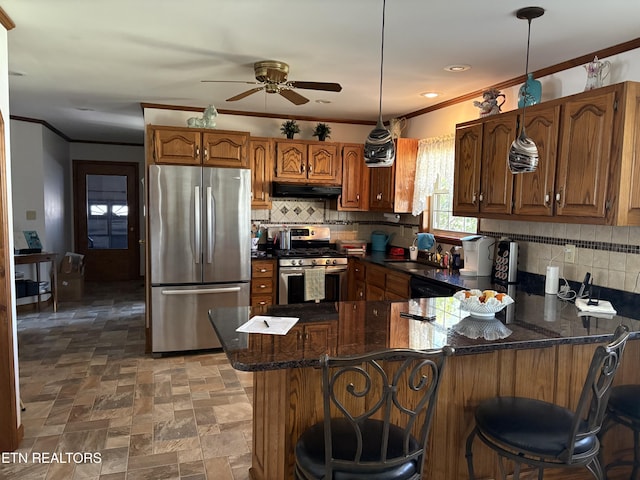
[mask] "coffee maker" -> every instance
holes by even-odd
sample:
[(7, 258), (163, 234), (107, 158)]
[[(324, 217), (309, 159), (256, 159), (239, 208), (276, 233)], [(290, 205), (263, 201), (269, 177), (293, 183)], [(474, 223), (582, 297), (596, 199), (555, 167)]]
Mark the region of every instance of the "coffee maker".
[(490, 276), (492, 273), (494, 254), (495, 239), (491, 237), (476, 235), (471, 235), (461, 239), (463, 248), (464, 260), (464, 268), (460, 270), (460, 275), (465, 276)]

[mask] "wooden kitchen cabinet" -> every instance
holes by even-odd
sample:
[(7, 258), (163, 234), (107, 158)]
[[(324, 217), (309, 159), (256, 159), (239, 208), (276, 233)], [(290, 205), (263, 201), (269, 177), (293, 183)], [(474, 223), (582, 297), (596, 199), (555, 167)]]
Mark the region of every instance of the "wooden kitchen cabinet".
[(379, 265), (369, 264), (366, 269), (366, 300), (405, 300), (410, 298), (410, 275), (393, 270)]
[(465, 215), (474, 216), (480, 213), (507, 214), (511, 213), (513, 192), (513, 175), (509, 170), (507, 160), (509, 149), (516, 135), (518, 118), (516, 112), (491, 116), (490, 119), (466, 124), (456, 129), (456, 167), (454, 175), (454, 215)]
[(410, 213), (412, 208), (418, 145), (418, 139), (398, 138), (396, 142), (396, 158), (392, 167), (367, 167), (370, 171), (369, 210), (402, 213)]
[(268, 305), (276, 304), (276, 274), (277, 270), (276, 266), (275, 259), (253, 259), (251, 263), (252, 272), (251, 281), (251, 306)]
[(616, 192), (607, 192), (610, 167), (619, 163), (612, 152), (614, 135), (614, 118), (617, 108), (617, 99), (621, 94), (616, 89), (606, 88), (570, 99), (563, 104), (561, 139), (556, 180), (556, 215), (564, 217), (585, 217), (604, 218), (606, 213)]
[(250, 137), (249, 146), (249, 163), (251, 171), (251, 209), (271, 209), (271, 202), (270, 193), (272, 174), (274, 166), (273, 161), (273, 140), (269, 138)]
[(293, 352), (297, 352), (303, 358), (318, 358), (323, 354), (336, 355), (338, 335), (337, 322), (310, 322), (308, 323), (298, 323), (290, 330), (290, 334), (286, 335), (274, 335), (274, 357), (278, 359), (278, 353), (281, 352), (289, 359)]
[(348, 277), (348, 299), (357, 301), (366, 300), (366, 267), (364, 262), (357, 258), (349, 258)]
[[(461, 215), (514, 220), (545, 221), (610, 225), (640, 225), (640, 190), (636, 187), (640, 181), (640, 85), (636, 82), (626, 82), (580, 93), (526, 108), (526, 132), (538, 146), (540, 158), (537, 172), (502, 176), (501, 161), (508, 168), (503, 150), (512, 127), (511, 119), (519, 112), (512, 112), (458, 125), (456, 131), (456, 159), (454, 183), (454, 215)], [(513, 194), (509, 195), (509, 176), (514, 177)], [(492, 162), (493, 166), (485, 167), (488, 161)], [(514, 206), (509, 211), (509, 201)]]
[(533, 139), (538, 149), (539, 159), (538, 167), (535, 172), (515, 175), (514, 196), (514, 202), (513, 213), (517, 215), (529, 215), (552, 216), (554, 212), (554, 187), (560, 119), (560, 105), (543, 105), (527, 107), (525, 118), (526, 135)]
[(342, 179), (342, 163), (341, 158), (338, 154), (338, 145), (330, 142), (285, 140), (276, 140), (276, 146), (275, 175), (274, 179), (292, 182), (327, 184), (339, 185)]
[(337, 209), (345, 211), (366, 211), (369, 207), (369, 192), (370, 172), (364, 161), (364, 144), (344, 144), (342, 147), (342, 193), (337, 202)]
[(249, 168), (249, 163), (247, 155), (247, 148), (249, 136), (249, 132), (242, 132), (167, 126), (149, 125), (148, 130), (148, 143), (150, 151), (148, 157), (152, 163), (162, 164), (195, 165), (236, 168)]

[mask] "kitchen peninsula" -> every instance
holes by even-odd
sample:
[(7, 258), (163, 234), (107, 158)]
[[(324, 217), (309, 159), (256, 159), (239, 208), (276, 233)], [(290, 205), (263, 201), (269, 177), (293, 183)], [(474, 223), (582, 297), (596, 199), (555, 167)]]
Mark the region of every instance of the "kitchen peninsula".
[[(554, 296), (543, 296), (517, 292), (514, 303), (496, 315), (497, 321), (511, 332), (505, 339), (489, 340), (465, 337), (464, 323), (471, 320), (455, 298), (448, 297), (399, 301), (353, 301), (262, 307), (241, 307), (211, 310), (209, 317), (233, 368), (254, 372), (254, 415), (251, 477), (256, 480), (293, 479), (294, 448), (296, 440), (305, 429), (322, 418), (321, 378), (318, 359), (324, 353), (343, 356), (390, 348), (407, 348), (424, 349), (450, 346), (456, 349), (445, 370), (430, 437), (425, 478), (453, 480), (468, 478), (463, 450), (465, 439), (473, 427), (473, 409), (482, 399), (497, 395), (517, 395), (537, 398), (568, 406), (575, 406), (594, 348), (610, 340), (617, 325), (626, 324), (632, 333), (616, 383), (639, 383), (640, 343), (640, 319), (617, 316), (606, 318), (580, 316), (574, 305), (559, 300)], [(234, 331), (254, 314), (300, 317), (298, 322), (285, 336), (239, 333)], [(478, 442), (474, 449), (476, 471), (480, 478), (499, 478), (495, 456)], [(631, 446), (631, 437), (615, 429), (604, 438), (606, 455)], [(436, 316), (434, 321), (421, 321), (400, 316), (401, 311), (423, 316)], [(571, 479), (590, 478), (588, 471), (577, 469)], [(566, 471), (556, 477), (551, 469), (545, 478), (567, 478)]]

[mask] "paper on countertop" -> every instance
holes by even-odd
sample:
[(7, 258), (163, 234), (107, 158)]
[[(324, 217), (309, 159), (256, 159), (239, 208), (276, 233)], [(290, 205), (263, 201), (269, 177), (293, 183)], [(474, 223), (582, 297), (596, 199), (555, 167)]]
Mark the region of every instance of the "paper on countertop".
[(299, 318), (295, 317), (281, 317), (256, 315), (235, 330), (236, 332), (269, 334), (280, 335), (286, 335), (291, 328), (298, 322)]
[(589, 313), (611, 315), (616, 315), (617, 311), (615, 310), (610, 302), (605, 300), (599, 300), (599, 303), (596, 305), (588, 305), (588, 299), (577, 298), (575, 302), (576, 307), (582, 312)]

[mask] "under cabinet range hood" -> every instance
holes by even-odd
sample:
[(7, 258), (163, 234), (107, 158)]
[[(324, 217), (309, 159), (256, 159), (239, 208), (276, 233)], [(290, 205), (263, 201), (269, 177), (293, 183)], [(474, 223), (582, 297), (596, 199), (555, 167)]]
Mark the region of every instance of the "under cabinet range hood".
[(272, 197), (316, 198), (337, 198), (342, 192), (342, 186), (325, 185), (288, 183), (272, 182)]

